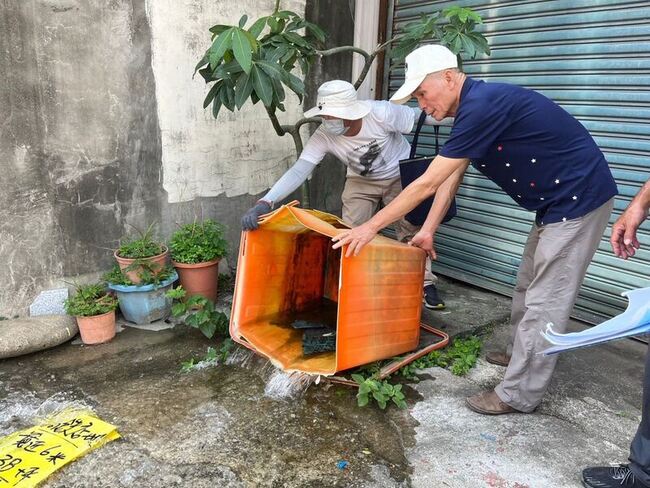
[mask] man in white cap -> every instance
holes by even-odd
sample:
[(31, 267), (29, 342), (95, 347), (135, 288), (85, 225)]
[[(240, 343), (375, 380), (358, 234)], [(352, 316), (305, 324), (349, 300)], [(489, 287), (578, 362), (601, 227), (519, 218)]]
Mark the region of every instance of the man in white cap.
[(455, 121), (449, 138), (425, 174), (410, 185), (388, 205), (362, 226), (343, 232), (335, 238), (335, 248), (347, 245), (346, 255), (358, 254), (362, 247), (373, 238), (377, 231), (407, 213), (421, 201), (435, 192), (436, 196), (429, 217), (422, 227), (422, 239), (413, 238), (412, 243), (428, 250), (434, 246), (429, 236), (434, 234), (470, 163), (509, 194), (516, 203), (537, 214), (525, 247), (514, 290), (511, 316), (512, 334), (505, 352), (488, 353), (487, 361), (507, 367), (503, 381), (494, 389), (468, 398), (467, 406), (481, 414), (501, 414), (533, 411), (541, 401), (550, 381), (558, 357), (537, 354), (547, 346), (539, 332), (551, 321), (557, 330), (565, 328), (587, 268), (598, 246), (608, 221), (617, 189), (606, 160), (585, 128), (573, 117), (552, 101), (533, 91), (512, 85), (474, 80), (458, 70), (456, 56), (443, 46), (428, 45), (418, 48), (406, 57), (405, 83), (390, 100), (404, 104), (413, 94), (423, 110), (436, 119), (454, 116)]
[[(398, 161), (409, 158), (410, 146), (403, 134), (410, 133), (421, 113), (420, 109), (392, 104), (386, 101), (358, 100), (354, 86), (347, 81), (333, 80), (323, 84), (318, 88), (317, 105), (304, 113), (305, 117), (321, 117), (322, 123), (310, 138), (295, 164), (275, 183), (268, 193), (242, 216), (242, 229), (247, 230), (257, 230), (259, 216), (269, 212), (275, 203), (285, 198), (302, 184), (310, 175), (326, 154), (332, 154), (348, 167), (346, 181), (342, 196), (342, 219), (353, 226), (359, 225), (371, 218), (381, 204), (386, 205), (402, 191)], [(432, 309), (441, 309), (445, 306), (436, 289), (436, 278), (430, 268), (430, 262), (428, 258), (424, 280), (423, 301), (426, 307)], [(405, 241), (417, 234), (420, 228), (401, 218), (395, 225), (398, 240)], [(424, 124), (433, 125), (441, 124), (428, 116)]]

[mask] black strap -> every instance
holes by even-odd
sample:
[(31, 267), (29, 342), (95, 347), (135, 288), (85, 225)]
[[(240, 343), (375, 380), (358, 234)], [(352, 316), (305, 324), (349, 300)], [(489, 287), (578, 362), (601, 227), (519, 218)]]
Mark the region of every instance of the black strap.
[[(418, 141), (421, 129), (427, 116), (426, 112), (422, 111), (419, 118), (413, 138), (410, 152), (409, 159), (415, 158), (416, 154)], [(437, 155), (439, 151), (439, 125), (434, 125), (435, 145), (435, 155)]]

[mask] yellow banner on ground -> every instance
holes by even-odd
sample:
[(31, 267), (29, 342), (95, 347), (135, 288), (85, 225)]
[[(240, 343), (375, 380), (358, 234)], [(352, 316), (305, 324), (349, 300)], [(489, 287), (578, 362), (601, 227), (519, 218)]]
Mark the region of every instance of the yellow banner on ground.
[(35, 486), (61, 467), (92, 450), (120, 437), (115, 427), (97, 418), (91, 410), (67, 409), (47, 418), (39, 425), (9, 435), (0, 439), (0, 487), (12, 487), (29, 488)]

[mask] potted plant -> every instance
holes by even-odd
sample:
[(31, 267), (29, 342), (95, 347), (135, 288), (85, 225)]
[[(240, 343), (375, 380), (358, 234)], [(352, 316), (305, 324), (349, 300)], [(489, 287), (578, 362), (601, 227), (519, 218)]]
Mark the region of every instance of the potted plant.
[(227, 242), (223, 235), (224, 231), (223, 226), (209, 219), (202, 222), (195, 222), (181, 226), (177, 231), (173, 233), (169, 244), (173, 266), (177, 269), (181, 285), (186, 292), (188, 298), (197, 295), (202, 296), (209, 300), (216, 301), (218, 281), (218, 266), (220, 259), (227, 254)]
[(111, 271), (104, 275), (103, 279), (108, 283), (108, 287), (116, 293), (120, 309), (125, 319), (140, 325), (166, 319), (171, 314), (172, 300), (165, 295), (178, 278), (178, 276), (172, 267), (168, 265), (161, 267), (155, 274), (151, 271), (149, 263), (143, 263), (138, 278), (138, 283), (134, 283), (129, 277), (119, 266), (115, 266)]
[(153, 230), (155, 223), (152, 223), (144, 233), (137, 229), (139, 236), (121, 239), (119, 248), (114, 252), (114, 256), (120, 268), (125, 274), (132, 284), (139, 284), (143, 282), (143, 275), (150, 273), (155, 276), (163, 270), (167, 261), (168, 249), (165, 245), (154, 240), (153, 235)]
[(97, 344), (107, 342), (115, 336), (115, 310), (118, 305), (118, 300), (108, 292), (104, 283), (96, 283), (87, 285), (79, 285), (75, 294), (64, 302), (66, 313), (76, 317), (82, 341), (86, 344)]

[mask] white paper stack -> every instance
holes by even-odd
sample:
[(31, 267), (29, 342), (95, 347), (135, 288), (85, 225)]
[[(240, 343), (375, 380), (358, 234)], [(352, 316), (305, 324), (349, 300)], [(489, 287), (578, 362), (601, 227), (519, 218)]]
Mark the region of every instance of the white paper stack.
[(553, 331), (553, 323), (547, 324), (546, 331), (541, 332), (545, 339), (554, 346), (544, 350), (542, 354), (549, 355), (578, 348), (587, 347), (622, 338), (650, 333), (650, 287), (621, 293), (628, 298), (628, 305), (626, 310), (621, 314), (596, 326), (580, 332), (560, 334)]

